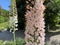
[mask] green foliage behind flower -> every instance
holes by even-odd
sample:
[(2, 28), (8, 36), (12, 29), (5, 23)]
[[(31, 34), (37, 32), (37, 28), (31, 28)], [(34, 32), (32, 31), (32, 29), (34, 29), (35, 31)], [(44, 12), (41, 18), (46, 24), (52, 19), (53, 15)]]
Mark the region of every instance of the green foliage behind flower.
[(6, 28), (10, 27), (9, 26), (8, 22), (9, 24), (9, 17), (8, 12), (10, 12), (6, 10), (1, 8), (0, 6), (0, 31), (5, 29)]
[(0, 23), (1, 23), (5, 22), (9, 20), (9, 17), (8, 12), (10, 12), (4, 9), (0, 9)]
[(3, 31), (4, 29), (9, 27), (9, 22), (3, 22), (5, 23), (0, 23), (0, 31)]
[[(46, 5), (46, 9), (45, 14), (46, 12), (45, 17), (46, 25), (49, 25), (51, 28), (55, 26), (58, 25), (60, 25), (60, 0), (46, 0), (45, 5)], [(52, 26), (52, 27), (51, 27), (51, 26)]]

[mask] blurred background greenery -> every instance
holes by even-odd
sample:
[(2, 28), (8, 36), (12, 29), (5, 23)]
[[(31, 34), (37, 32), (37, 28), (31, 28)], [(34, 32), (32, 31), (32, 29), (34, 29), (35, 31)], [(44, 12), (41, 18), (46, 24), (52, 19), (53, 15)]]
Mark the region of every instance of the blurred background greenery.
[(46, 29), (48, 25), (50, 28), (50, 29), (58, 27), (60, 28), (60, 0), (46, 0), (44, 4), (45, 4), (46, 8), (45, 13), (45, 17), (46, 27)]
[(9, 24), (8, 26), (9, 18), (8, 12), (9, 13), (10, 12), (4, 9), (0, 6), (0, 30), (5, 30), (3, 29), (8, 28)]

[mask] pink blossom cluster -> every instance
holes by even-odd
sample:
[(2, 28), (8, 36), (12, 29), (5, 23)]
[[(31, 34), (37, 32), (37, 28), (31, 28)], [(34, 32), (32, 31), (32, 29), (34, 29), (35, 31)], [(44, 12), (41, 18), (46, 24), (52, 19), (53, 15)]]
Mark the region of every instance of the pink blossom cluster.
[[(44, 45), (44, 39), (45, 41), (44, 35), (45, 37), (45, 32), (44, 28), (45, 28), (44, 18), (44, 14), (45, 6), (43, 4), (44, 0), (43, 1), (41, 0), (36, 0), (34, 7), (32, 7), (29, 11), (28, 9), (25, 16), (26, 18), (26, 28), (25, 35), (26, 45)], [(30, 4), (29, 6), (31, 7)]]

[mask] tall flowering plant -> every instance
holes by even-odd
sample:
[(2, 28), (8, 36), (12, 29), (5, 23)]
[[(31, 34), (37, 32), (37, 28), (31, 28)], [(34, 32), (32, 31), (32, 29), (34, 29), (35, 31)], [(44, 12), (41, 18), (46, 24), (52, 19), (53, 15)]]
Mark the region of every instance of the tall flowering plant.
[(44, 28), (45, 28), (44, 24), (45, 26), (44, 19), (44, 13), (43, 13), (45, 9), (45, 8), (44, 4), (43, 6), (44, 0), (34, 0), (36, 1), (32, 0), (28, 0), (26, 1), (27, 3), (27, 7), (26, 5), (27, 11), (25, 16), (26, 20), (26, 26), (25, 37), (26, 45), (44, 45), (44, 41), (45, 37), (44, 39), (45, 33), (43, 32), (45, 32)]

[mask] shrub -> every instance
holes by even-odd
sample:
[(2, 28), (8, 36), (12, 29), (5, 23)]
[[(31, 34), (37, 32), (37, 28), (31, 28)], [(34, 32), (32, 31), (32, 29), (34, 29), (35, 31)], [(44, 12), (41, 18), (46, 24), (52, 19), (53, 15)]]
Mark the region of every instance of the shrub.
[(2, 43), (5, 45), (13, 45), (13, 42), (11, 41), (6, 41)]
[(1, 41), (0, 39), (0, 45), (4, 44), (3, 43), (2, 39)]
[(25, 45), (25, 41), (22, 39), (20, 38), (16, 40), (16, 45)]
[[(12, 41), (4, 41), (0, 40), (0, 45), (14, 45), (14, 42)], [(17, 39), (16, 40), (16, 45), (25, 45), (25, 41), (23, 39), (19, 38)]]
[(4, 17), (2, 16), (0, 16), (0, 23), (3, 23), (4, 21)]

